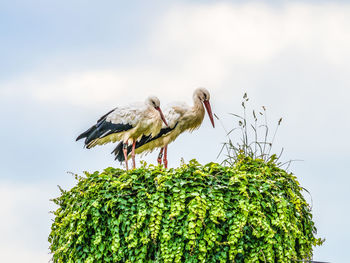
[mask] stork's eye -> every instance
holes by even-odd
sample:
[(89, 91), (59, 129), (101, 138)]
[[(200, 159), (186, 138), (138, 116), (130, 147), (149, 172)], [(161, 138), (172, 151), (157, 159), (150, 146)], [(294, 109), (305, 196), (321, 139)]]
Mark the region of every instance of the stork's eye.
[(202, 100), (207, 100), (207, 96), (204, 92), (203, 95), (204, 99)]

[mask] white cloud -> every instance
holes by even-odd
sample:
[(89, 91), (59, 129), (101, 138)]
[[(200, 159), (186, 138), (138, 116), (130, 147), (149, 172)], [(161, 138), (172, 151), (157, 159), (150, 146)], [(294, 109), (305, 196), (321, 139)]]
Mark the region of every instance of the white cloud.
[[(66, 103), (93, 108), (102, 103), (115, 105), (132, 99), (142, 100), (150, 94), (155, 94), (165, 100), (190, 98), (189, 91), (198, 86), (208, 86), (215, 92), (225, 91), (232, 95), (236, 94), (234, 89), (227, 90), (227, 86), (243, 86), (247, 79), (256, 78), (257, 82), (261, 81), (261, 68), (268, 66), (276, 61), (281, 61), (279, 68), (273, 68), (277, 74), (292, 70), (288, 64), (290, 58), (297, 58), (299, 64), (308, 64), (313, 60), (324, 63), (329, 67), (350, 68), (350, 9), (349, 5), (333, 4), (324, 4), (318, 5), (299, 3), (291, 3), (280, 6), (254, 3), (242, 4), (218, 3), (197, 5), (193, 4), (176, 6), (159, 19), (152, 31), (151, 37), (131, 56), (140, 58), (125, 67), (113, 67), (106, 69), (83, 71), (76, 70), (69, 73), (56, 74), (39, 72), (20, 77), (3, 84), (2, 94), (25, 89), (29, 95), (40, 101)], [(259, 82), (254, 89), (259, 89)]]
[(267, 63), (281, 54), (295, 50), (302, 55), (308, 53), (314, 56), (325, 56), (329, 62), (340, 64), (349, 63), (350, 52), (348, 48), (350, 41), (350, 6), (329, 4), (317, 5), (298, 3), (289, 3), (281, 7), (255, 3), (245, 4), (233, 4), (226, 3), (220, 4), (181, 6), (165, 15), (154, 35), (152, 43), (154, 53), (161, 57), (168, 57), (192, 69), (202, 69), (212, 64), (208, 73), (212, 73), (212, 69), (219, 72), (227, 72), (227, 67), (238, 64), (252, 66)]

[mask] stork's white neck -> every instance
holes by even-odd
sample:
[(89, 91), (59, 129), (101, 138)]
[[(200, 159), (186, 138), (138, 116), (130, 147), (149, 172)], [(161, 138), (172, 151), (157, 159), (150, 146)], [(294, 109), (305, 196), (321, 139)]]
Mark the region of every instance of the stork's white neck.
[(201, 112), (202, 110), (204, 114), (204, 109), (202, 101), (196, 96), (192, 98), (194, 99), (193, 100), (194, 106), (193, 104), (192, 110), (196, 112)]
[(188, 112), (187, 111), (184, 117), (183, 123), (185, 127), (182, 128), (185, 130), (193, 130), (199, 127), (201, 124), (204, 118), (205, 110), (201, 101), (198, 97), (193, 97), (193, 100), (194, 104)]

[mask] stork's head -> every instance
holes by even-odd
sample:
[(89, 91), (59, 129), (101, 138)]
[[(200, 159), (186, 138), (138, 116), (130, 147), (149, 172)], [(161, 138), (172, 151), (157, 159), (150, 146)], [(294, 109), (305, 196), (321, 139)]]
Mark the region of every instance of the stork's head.
[(168, 125), (162, 112), (160, 108), (160, 100), (155, 96), (151, 96), (147, 98), (145, 102), (146, 104), (147, 105), (152, 107), (158, 111), (159, 111), (160, 116), (163, 121), (167, 127)]
[(146, 99), (145, 103), (149, 106), (151, 106), (155, 108), (158, 107), (159, 109), (160, 105), (160, 100), (155, 96), (150, 96)]
[(210, 98), (210, 94), (208, 90), (204, 88), (199, 88), (195, 90), (193, 96), (194, 99), (199, 99), (204, 105), (206, 109), (209, 116), (211, 122), (214, 128), (215, 128), (214, 120), (213, 117), (210, 102), (209, 103)]

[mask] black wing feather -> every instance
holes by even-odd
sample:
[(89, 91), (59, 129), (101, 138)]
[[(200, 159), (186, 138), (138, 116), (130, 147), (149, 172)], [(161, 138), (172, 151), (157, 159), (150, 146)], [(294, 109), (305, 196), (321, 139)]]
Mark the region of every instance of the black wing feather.
[(90, 132), (86, 138), (85, 143), (87, 145), (92, 141), (96, 139), (100, 139), (110, 135), (114, 133), (118, 133), (124, 131), (126, 131), (133, 128), (133, 126), (129, 124), (125, 124), (121, 123), (117, 124), (112, 123), (112, 122), (103, 121), (95, 125), (96, 128), (94, 130)]
[[(155, 137), (153, 137), (150, 135), (147, 136), (143, 135), (140, 140), (136, 142), (135, 146), (135, 150), (136, 149), (152, 141), (157, 139), (166, 134), (170, 132), (174, 129), (175, 129), (178, 123), (176, 123), (176, 125), (172, 128), (168, 127), (164, 128), (163, 127), (160, 131)], [(115, 160), (117, 160), (121, 162), (125, 161), (123, 150), (123, 142), (120, 142), (112, 152), (115, 156)], [(127, 149), (127, 154), (129, 155), (132, 149), (132, 145), (129, 145)]]
[[(117, 160), (121, 162), (123, 162), (125, 160), (123, 150), (123, 142), (119, 142), (119, 143), (116, 147), (116, 148), (110, 153), (115, 155), (115, 160)], [(127, 150), (128, 153), (131, 152), (131, 146), (129, 146)]]
[(88, 144), (93, 140), (103, 138), (111, 134), (120, 132), (128, 130), (132, 128), (133, 128), (133, 126), (129, 124), (125, 124), (121, 123), (115, 124), (111, 122), (106, 121), (107, 116), (115, 110), (116, 109), (113, 109), (101, 117), (99, 119), (96, 124), (91, 127), (76, 138), (76, 141), (81, 140), (79, 139), (85, 138), (85, 145), (89, 148)]
[(97, 122), (98, 123), (106, 119), (106, 117), (116, 109), (117, 108), (115, 108), (111, 110), (104, 115), (99, 118)]
[(87, 130), (81, 134), (76, 138), (76, 141), (80, 140), (80, 139), (88, 137), (90, 134), (94, 132), (98, 125), (102, 123), (110, 113), (114, 111), (116, 109), (114, 109), (110, 111), (98, 119), (97, 123)]
[(94, 131), (95, 127), (95, 125), (93, 126), (86, 131), (79, 135), (76, 139), (76, 141), (77, 141), (88, 136), (90, 133)]

